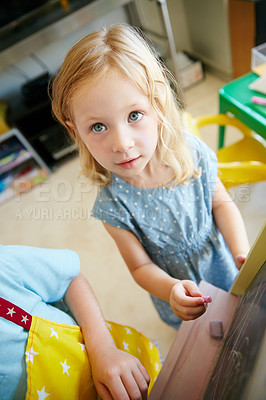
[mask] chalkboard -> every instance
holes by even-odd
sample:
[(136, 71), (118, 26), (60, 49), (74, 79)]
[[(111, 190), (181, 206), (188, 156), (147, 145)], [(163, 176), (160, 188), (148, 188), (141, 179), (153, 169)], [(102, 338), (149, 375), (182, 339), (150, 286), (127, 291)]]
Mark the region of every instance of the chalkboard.
[[(237, 307), (233, 320), (226, 338), (217, 363), (204, 396), (204, 400), (233, 400), (252, 399), (250, 400), (266, 399), (266, 393), (265, 389), (266, 381), (266, 375), (265, 356), (264, 354), (263, 368), (260, 368), (259, 374), (263, 374), (263, 378), (252, 386), (257, 388), (257, 395), (246, 395), (252, 385), (250, 381), (258, 378), (257, 369), (255, 374), (253, 373), (258, 363), (258, 359), (262, 356), (262, 347), (265, 352), (266, 305), (266, 261), (259, 270), (255, 277), (243, 295)], [(257, 386), (262, 382), (261, 389)]]

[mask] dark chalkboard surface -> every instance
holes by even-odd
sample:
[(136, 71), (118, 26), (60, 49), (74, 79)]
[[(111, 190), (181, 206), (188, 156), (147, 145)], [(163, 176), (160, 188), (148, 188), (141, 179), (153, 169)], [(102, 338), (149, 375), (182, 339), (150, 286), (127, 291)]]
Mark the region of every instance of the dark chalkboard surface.
[(266, 261), (264, 263), (247, 289), (241, 299), (236, 310), (233, 320), (215, 368), (204, 396), (204, 400), (262, 400), (266, 399), (266, 336), (265, 332), (266, 324)]

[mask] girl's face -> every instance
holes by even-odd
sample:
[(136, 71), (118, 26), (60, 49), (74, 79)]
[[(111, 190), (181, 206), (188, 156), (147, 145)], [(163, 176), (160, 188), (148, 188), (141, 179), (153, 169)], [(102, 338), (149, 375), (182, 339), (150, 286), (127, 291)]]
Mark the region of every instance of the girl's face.
[(157, 116), (148, 98), (134, 86), (128, 79), (113, 71), (102, 79), (81, 88), (73, 98), (71, 105), (75, 123), (75, 127), (69, 122), (68, 124), (75, 130), (97, 162), (105, 168), (129, 182), (133, 178), (144, 177), (151, 173), (158, 162), (155, 151), (158, 139), (158, 121)]

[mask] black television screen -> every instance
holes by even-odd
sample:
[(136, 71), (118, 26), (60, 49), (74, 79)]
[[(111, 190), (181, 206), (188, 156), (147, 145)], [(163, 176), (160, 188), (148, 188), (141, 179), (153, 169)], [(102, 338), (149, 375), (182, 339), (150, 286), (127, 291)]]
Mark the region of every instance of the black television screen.
[(2, 0), (0, 4), (0, 27), (7, 25), (20, 18), (43, 5), (45, 3), (49, 2), (49, 0), (22, 0), (24, 1), (18, 0)]

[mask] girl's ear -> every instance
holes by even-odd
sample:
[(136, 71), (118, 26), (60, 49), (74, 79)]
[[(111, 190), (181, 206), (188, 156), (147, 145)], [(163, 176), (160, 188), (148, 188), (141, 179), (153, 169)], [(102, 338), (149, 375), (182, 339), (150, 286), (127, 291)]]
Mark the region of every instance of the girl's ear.
[(71, 128), (74, 132), (76, 132), (75, 127), (73, 123), (70, 121), (68, 120), (65, 122), (67, 126)]

